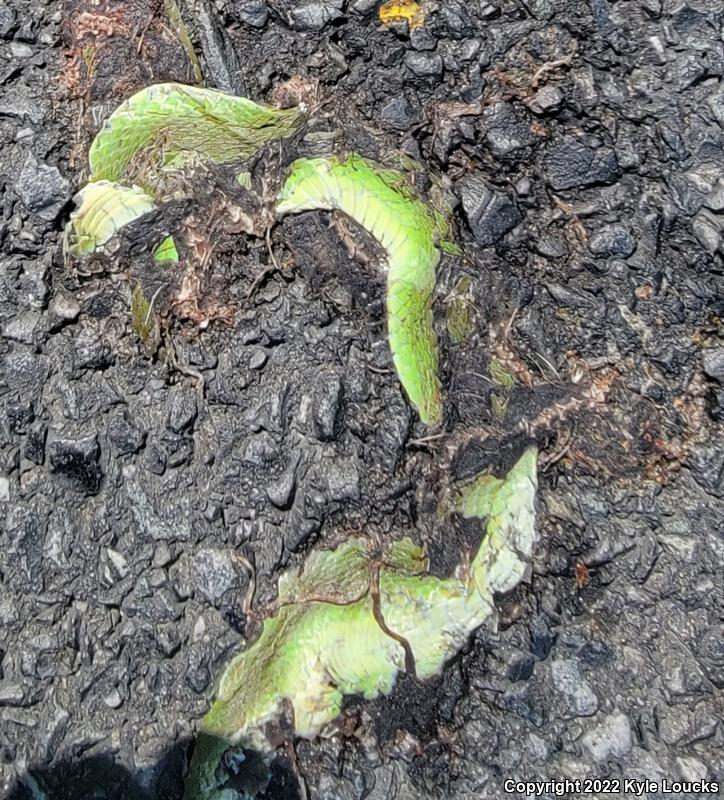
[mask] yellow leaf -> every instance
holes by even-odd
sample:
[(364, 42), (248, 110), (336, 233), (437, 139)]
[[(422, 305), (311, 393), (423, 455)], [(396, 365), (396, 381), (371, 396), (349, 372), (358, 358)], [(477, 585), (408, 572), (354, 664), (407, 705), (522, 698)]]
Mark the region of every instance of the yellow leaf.
[(409, 29), (412, 30), (424, 26), (425, 20), (425, 15), (421, 6), (414, 0), (389, 0), (383, 3), (379, 10), (379, 18), (383, 24), (388, 25), (393, 23), (407, 21)]

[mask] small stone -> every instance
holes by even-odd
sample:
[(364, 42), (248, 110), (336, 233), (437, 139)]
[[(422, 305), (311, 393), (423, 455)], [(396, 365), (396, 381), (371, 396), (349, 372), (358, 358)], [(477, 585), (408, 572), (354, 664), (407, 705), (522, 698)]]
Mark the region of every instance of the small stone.
[(10, 682), (0, 683), (0, 707), (6, 706), (19, 707), (25, 705), (25, 693), (22, 684), (17, 681), (8, 681)]
[(534, 248), (539, 254), (548, 258), (563, 258), (568, 256), (570, 252), (569, 248), (564, 238), (550, 234), (542, 234), (534, 243)]
[(52, 316), (64, 321), (73, 321), (79, 316), (81, 308), (80, 305), (74, 296), (59, 289), (51, 301), (49, 308), (49, 312)]
[(32, 311), (27, 311), (18, 315), (10, 322), (5, 327), (4, 334), (7, 338), (27, 344), (33, 344), (36, 331), (41, 320), (41, 316), (38, 312)]
[(618, 258), (626, 258), (633, 254), (636, 248), (636, 242), (627, 228), (622, 225), (609, 225), (601, 228), (590, 237), (589, 248), (593, 254)]
[(598, 763), (604, 763), (611, 760), (620, 760), (631, 751), (633, 742), (631, 726), (628, 718), (624, 713), (616, 711), (605, 718), (591, 730), (582, 737), (581, 742), (583, 749), (591, 759)]
[(269, 14), (268, 9), (264, 0), (235, 0), (233, 7), (235, 15), (240, 21), (254, 28), (263, 28), (266, 24)]
[(33, 54), (32, 48), (25, 44), (18, 42), (11, 42), (10, 47), (11, 54), (14, 58), (23, 59), (31, 58)]
[(722, 238), (722, 226), (714, 215), (707, 211), (702, 211), (692, 220), (692, 229), (694, 233), (704, 249), (712, 255), (717, 252), (721, 244)]
[(613, 182), (620, 176), (620, 169), (615, 152), (609, 147), (595, 147), (576, 137), (570, 136), (550, 147), (545, 160), (546, 171), (548, 180), (553, 189), (560, 190), (599, 184), (608, 184)]
[(255, 348), (249, 359), (249, 367), (252, 369), (259, 370), (263, 368), (268, 359), (267, 352), (262, 348)]
[(321, 0), (302, 0), (302, 2), (294, 4), (288, 11), (290, 25), (297, 30), (320, 31), (329, 23), (343, 17), (340, 0), (334, 0), (334, 2), (321, 2)]
[(404, 97), (392, 97), (382, 108), (380, 114), (381, 118), (386, 125), (396, 130), (403, 131), (408, 130), (419, 118), (415, 112)]
[[(689, 467), (696, 482), (708, 492), (721, 497), (724, 493), (724, 452), (717, 443), (707, 447), (703, 444), (697, 444), (692, 447)], [(690, 682), (698, 671), (694, 665), (689, 665), (687, 670), (687, 677)]]
[(31, 462), (39, 465), (43, 463), (45, 456), (45, 444), (47, 432), (45, 425), (38, 423), (28, 429), (23, 447), (22, 454), (24, 458)]
[(529, 177), (524, 177), (516, 182), (515, 187), (516, 194), (520, 197), (526, 197), (530, 195), (532, 188), (532, 183)]
[(118, 708), (123, 704), (123, 700), (117, 688), (113, 688), (103, 699), (104, 704), (110, 708), (114, 709)]
[(198, 694), (203, 694), (211, 682), (211, 676), (208, 668), (204, 665), (190, 665), (186, 672), (185, 677), (187, 684)]
[(179, 385), (171, 388), (166, 405), (167, 409), (166, 420), (167, 427), (174, 433), (179, 434), (191, 426), (197, 415), (197, 406), (196, 393), (191, 387), (184, 385)]
[(278, 451), (278, 447), (275, 441), (268, 432), (264, 431), (259, 434), (249, 438), (245, 447), (243, 455), (243, 461), (258, 467), (262, 467), (275, 458)]
[(533, 619), (529, 624), (530, 648), (531, 653), (539, 660), (543, 660), (547, 658), (556, 640), (556, 634), (549, 625), (546, 618), (543, 615)]
[(572, 659), (557, 659), (551, 663), (551, 673), (553, 685), (561, 695), (561, 700), (557, 705), (558, 712), (562, 719), (594, 715), (598, 709), (598, 699), (590, 686), (580, 673), (578, 662)]
[(10, 498), (10, 483), (8, 477), (4, 476), (0, 476), (0, 502), (5, 503), (9, 502)]
[(452, 38), (459, 40), (465, 40), (469, 33), (471, 25), (471, 20), (463, 7), (458, 4), (446, 3), (441, 9), (447, 30)]
[(439, 79), (443, 76), (444, 66), (442, 56), (437, 53), (414, 51), (409, 51), (405, 57), (405, 64), (412, 73), (418, 77), (423, 78), (434, 78)]
[(282, 473), (279, 478), (267, 487), (267, 494), (270, 500), (277, 508), (284, 509), (290, 507), (293, 497), (296, 484), (296, 470), (299, 460), (298, 456), (290, 463)]
[(714, 116), (722, 128), (724, 128), (724, 85), (720, 82), (717, 88), (714, 89), (707, 102)]
[(334, 439), (337, 420), (342, 393), (342, 382), (340, 376), (333, 372), (325, 370), (318, 375), (315, 381), (312, 394), (312, 411), (311, 416), (314, 435), (321, 441), (328, 441)]
[(714, 379), (721, 383), (724, 383), (724, 347), (717, 347), (703, 351), (703, 367), (704, 371), (709, 377)]
[(161, 542), (155, 546), (152, 562), (154, 567), (163, 567), (170, 563), (172, 559), (171, 550), (166, 542)]
[(115, 356), (108, 342), (97, 329), (89, 327), (83, 327), (74, 342), (74, 359), (76, 368), (95, 371), (107, 368), (113, 361)]
[(696, 187), (697, 180), (678, 173), (674, 173), (667, 176), (666, 182), (670, 190), (672, 200), (676, 207), (686, 216), (694, 216), (702, 207), (707, 195)]
[(557, 87), (550, 85), (546, 85), (537, 91), (535, 95), (529, 100), (528, 106), (533, 113), (540, 115), (553, 112), (559, 109), (563, 100), (563, 93)]
[(468, 61), (472, 60), (477, 57), (480, 52), (481, 46), (481, 41), (477, 38), (469, 38), (464, 41), (461, 47), (460, 56), (463, 60)]
[(480, 175), (471, 174), (457, 183), (456, 188), (462, 202), (463, 208), (471, 230), (478, 244), (484, 247), (492, 246), (520, 222), (522, 217), (514, 198), (506, 193), (491, 188)]
[(692, 757), (685, 757), (677, 757), (675, 761), (678, 774), (681, 779), (685, 781), (697, 782), (705, 781), (708, 777), (709, 771), (706, 765), (697, 759)]
[(415, 51), (427, 51), (434, 50), (436, 46), (436, 40), (425, 26), (420, 28), (416, 28), (410, 31), (410, 43)]
[(102, 573), (107, 585), (112, 585), (120, 580), (122, 580), (130, 573), (130, 568), (126, 559), (120, 552), (112, 548), (106, 548), (103, 559), (104, 563)]
[(724, 179), (719, 179), (711, 192), (707, 197), (704, 204), (707, 208), (718, 213), (724, 211)]
[(347, 458), (330, 463), (327, 473), (327, 482), (330, 498), (337, 501), (358, 499), (360, 495), (360, 479), (357, 458)]
[(524, 653), (518, 653), (512, 660), (508, 668), (508, 679), (512, 682), (524, 681), (530, 678), (534, 669), (535, 661), (531, 654)]
[(95, 434), (90, 436), (77, 439), (65, 438), (56, 438), (49, 446), (49, 457), (51, 470), (67, 488), (80, 493), (90, 495), (97, 494), (100, 488), (102, 477), (100, 465), (100, 448)]
[(180, 648), (182, 643), (176, 626), (172, 625), (167, 625), (159, 626), (156, 635), (156, 644), (158, 649), (161, 654), (169, 658), (173, 656)]
[(496, 157), (504, 159), (519, 151), (532, 146), (537, 140), (531, 130), (531, 119), (529, 114), (522, 108), (506, 102), (498, 102), (483, 113), (483, 126), (486, 140), (491, 151)]
[(365, 15), (369, 14), (375, 10), (378, 4), (378, 0), (352, 0), (349, 6), (351, 11), (361, 15)]
[[(24, 121), (37, 125), (43, 121), (46, 112), (43, 107), (26, 95), (18, 91), (9, 90), (0, 101), (0, 116), (5, 116)], [(20, 130), (15, 138), (27, 138), (27, 136), (20, 136)], [(35, 131), (30, 128), (30, 135), (34, 135)]]
[(227, 592), (233, 589), (237, 592), (241, 587), (241, 579), (231, 550), (209, 549), (201, 549), (192, 560), (192, 581), (196, 589), (209, 603), (214, 604)]
[(71, 193), (70, 184), (61, 174), (57, 167), (47, 165), (39, 162), (33, 154), (28, 154), (15, 184), (15, 191), (23, 204), (28, 210), (37, 214), (42, 220), (51, 221), (56, 219), (63, 206), (68, 202)]
[(110, 441), (118, 455), (128, 455), (139, 451), (144, 445), (146, 438), (146, 431), (130, 418), (128, 411), (124, 411), (115, 414), (108, 423), (107, 434)]
[(6, 39), (13, 31), (16, 25), (16, 17), (14, 11), (6, 4), (0, 2), (0, 38)]
[(532, 681), (516, 684), (504, 691), (500, 698), (500, 702), (504, 709), (540, 728), (546, 721), (548, 715), (547, 704), (537, 691)]

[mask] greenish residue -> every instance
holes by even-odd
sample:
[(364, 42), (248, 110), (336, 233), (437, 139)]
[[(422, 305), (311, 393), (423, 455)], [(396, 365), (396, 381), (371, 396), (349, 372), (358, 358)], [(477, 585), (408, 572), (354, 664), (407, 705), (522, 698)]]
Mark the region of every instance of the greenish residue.
[(168, 262), (177, 263), (179, 262), (179, 254), (173, 237), (169, 235), (162, 240), (154, 249), (153, 256), (156, 263), (164, 263)]
[(276, 745), (272, 732), (282, 718), (291, 717), (295, 736), (314, 738), (339, 715), (345, 695), (359, 694), (368, 699), (390, 693), (399, 674), (412, 668), (421, 681), (441, 673), (446, 663), (463, 647), (472, 632), (494, 614), (494, 595), (510, 591), (525, 576), (535, 540), (536, 449), (527, 450), (504, 479), (485, 474), (453, 493), (448, 511), (486, 521), (485, 536), (472, 562), (463, 561), (450, 577), (443, 579), (428, 574), (428, 562), (422, 549), (406, 538), (377, 546), (363, 538), (352, 539), (333, 550), (317, 551), (309, 557), (303, 567), (288, 571), (280, 581), (276, 611), (265, 620), (259, 639), (233, 659), (221, 677), (216, 700), (203, 721), (186, 784), (184, 800), (231, 800), (235, 795), (226, 787), (220, 761), (225, 749), (243, 746), (270, 752)]
[(494, 383), (499, 386), (508, 391), (513, 388), (515, 383), (514, 376), (507, 370), (505, 368), (498, 359), (493, 358), (490, 363), (490, 374)]
[(509, 402), (509, 398), (492, 392), (491, 399), (491, 405), (494, 416), (501, 421), (507, 413)]
[(510, 399), (508, 394), (514, 386), (515, 382), (514, 376), (509, 372), (497, 358), (492, 358), (489, 369), (492, 381), (501, 391), (491, 393), (491, 408), (494, 416), (499, 420), (503, 420), (507, 413)]
[(458, 280), (450, 293), (445, 300), (446, 318), (446, 323), (449, 335), (454, 343), (459, 344), (467, 340), (474, 330), (472, 318), (473, 303), (471, 293), (472, 278), (465, 274)]
[(185, 50), (193, 71), (195, 83), (203, 85), (203, 76), (199, 60), (189, 34), (188, 29), (178, 6), (175, 0), (164, 0), (164, 10), (170, 26), (179, 42)]
[(386, 251), (388, 256), (387, 297), (388, 336), (394, 364), (403, 387), (424, 424), (436, 425), (442, 421), (442, 395), (438, 372), (438, 346), (433, 324), (432, 304), (441, 243), (449, 234), (446, 218), (423, 202), (416, 194), (404, 172), (386, 168), (354, 153), (343, 157), (301, 159), (295, 162), (278, 198), (277, 213), (284, 214), (316, 209), (338, 210), (348, 215), (371, 234)]
[(132, 289), (131, 300), (131, 318), (133, 328), (140, 338), (145, 344), (149, 342), (156, 329), (157, 321), (153, 311), (152, 303), (146, 298), (142, 289), (138, 284)]
[(236, 179), (237, 183), (244, 188), (250, 191), (252, 188), (252, 177), (250, 171), (243, 170), (237, 174)]

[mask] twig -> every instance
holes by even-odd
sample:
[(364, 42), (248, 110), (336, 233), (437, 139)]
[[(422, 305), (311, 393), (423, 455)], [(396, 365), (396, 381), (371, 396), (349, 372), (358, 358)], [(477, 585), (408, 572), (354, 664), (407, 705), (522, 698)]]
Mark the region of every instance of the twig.
[(248, 617), (252, 616), (252, 608), (256, 587), (256, 570), (250, 561), (242, 553), (236, 553), (235, 558), (242, 564), (249, 574), (249, 583), (242, 602), (242, 612)]
[(570, 64), (574, 54), (569, 54), (568, 56), (549, 62), (544, 63), (533, 75), (530, 83), (531, 89), (536, 89), (543, 75), (561, 66), (567, 66)]
[(574, 435), (568, 430), (565, 442), (562, 447), (561, 447), (549, 457), (541, 459), (541, 472), (547, 472), (550, 468), (552, 466), (557, 463), (569, 453), (574, 441)]
[(281, 268), (278, 263), (274, 254), (271, 241), (271, 228), (269, 225), (266, 230), (266, 241), (268, 250), (272, 263), (266, 266), (257, 276), (254, 280), (249, 289), (246, 296), (247, 301), (251, 298), (259, 287), (268, 277), (276, 272), (281, 272)]

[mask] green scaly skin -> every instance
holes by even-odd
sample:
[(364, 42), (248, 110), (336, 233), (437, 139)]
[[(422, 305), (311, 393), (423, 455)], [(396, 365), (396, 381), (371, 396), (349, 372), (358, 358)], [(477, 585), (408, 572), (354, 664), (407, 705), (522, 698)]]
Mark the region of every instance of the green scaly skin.
[(358, 155), (350, 154), (345, 157), (302, 159), (295, 162), (278, 198), (277, 213), (284, 214), (317, 209), (342, 211), (364, 228), (382, 245), (388, 257), (387, 296), (388, 334), (394, 364), (403, 387), (424, 423), (431, 426), (439, 424), (442, 418), (442, 395), (438, 372), (438, 345), (433, 325), (432, 302), (441, 244), (446, 232), (442, 218), (411, 192), (402, 173), (382, 167)]
[(195, 166), (206, 163), (222, 164), (247, 160), (269, 142), (292, 135), (303, 125), (307, 112), (301, 107), (280, 110), (222, 92), (174, 83), (163, 83), (150, 86), (136, 93), (117, 108), (108, 118), (94, 140), (89, 151), (90, 181), (76, 197), (77, 206), (66, 232), (66, 252), (75, 257), (87, 256), (98, 250), (122, 228), (155, 207), (154, 201), (169, 200), (168, 186), (178, 184), (178, 177), (192, 179)]
[(122, 228), (157, 207), (154, 200), (137, 186), (127, 187), (105, 180), (86, 184), (76, 195), (74, 199), (76, 206), (64, 235), (64, 251), (77, 259), (91, 254), (102, 248)]
[(218, 164), (242, 161), (249, 158), (269, 142), (292, 135), (305, 121), (305, 112), (303, 108), (277, 109), (215, 90), (174, 83), (163, 83), (150, 86), (136, 93), (117, 108), (106, 121), (89, 149), (90, 181), (102, 180), (120, 181), (127, 177), (132, 162), (140, 159), (145, 150), (159, 159), (158, 167), (171, 163), (190, 152)]
[[(186, 784), (184, 800), (231, 800), (236, 796), (227, 789), (218, 764), (225, 750), (237, 746), (271, 752), (276, 743), (268, 733), (291, 707), (294, 735), (315, 738), (339, 715), (344, 695), (360, 694), (369, 699), (391, 692), (398, 674), (407, 668), (405, 641), (412, 655), (417, 678), (425, 679), (441, 673), (446, 662), (459, 651), (473, 631), (494, 614), (494, 594), (511, 590), (524, 576), (535, 541), (536, 449), (527, 450), (504, 480), (485, 475), (454, 495), (449, 509), (466, 517), (487, 518), (486, 535), (473, 561), (459, 565), (452, 576), (444, 580), (428, 574), (428, 563), (422, 550), (408, 539), (388, 543), (379, 554), (365, 539), (352, 539), (334, 550), (313, 552), (302, 569), (289, 570), (280, 580), (278, 610), (266, 620), (259, 638), (229, 664), (221, 679), (217, 699), (203, 721)], [(384, 627), (375, 613), (372, 588), (379, 590), (379, 610)]]

